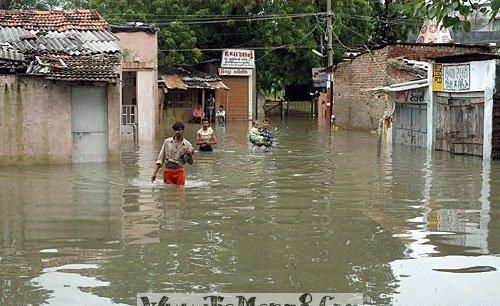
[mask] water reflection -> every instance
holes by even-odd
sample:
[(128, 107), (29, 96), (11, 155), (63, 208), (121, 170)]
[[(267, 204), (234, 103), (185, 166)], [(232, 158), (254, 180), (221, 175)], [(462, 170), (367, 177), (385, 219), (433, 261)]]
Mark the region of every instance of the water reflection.
[[(406, 221), (416, 224), (414, 228), (410, 228), (402, 235), (395, 235), (407, 239), (410, 259), (399, 259), (391, 263), (391, 267), (398, 280), (398, 292), (392, 297), (392, 302), (397, 305), (427, 304), (446, 305), (495, 305), (500, 297), (492, 284), (500, 279), (499, 271), (500, 261), (497, 256), (463, 256), (470, 254), (488, 254), (488, 232), (490, 205), (489, 197), (491, 162), (478, 159), (435, 153), (433, 157), (428, 151), (423, 169), (424, 186), (422, 196), (422, 205), (413, 205), (422, 215)], [(486, 295), (475, 294), (477, 290), (490, 293)], [(468, 294), (457, 294), (457, 292), (465, 292)], [(411, 293), (416, 291), (420, 293), (416, 295)], [(453, 183), (460, 179), (460, 184)], [(453, 272), (461, 276), (453, 276)], [(458, 170), (464, 168), (468, 171)]]
[[(377, 157), (377, 137), (361, 133), (325, 129), (311, 120), (274, 121), (276, 144), (270, 154), (253, 154), (246, 138), (248, 123), (231, 123), (223, 127), (215, 127), (219, 142), (212, 153), (195, 153), (195, 163), (186, 169), (187, 185), (183, 188), (148, 182), (162, 141), (136, 144), (126, 141), (123, 145), (123, 159), (120, 165), (93, 164), (80, 166), (37, 166), (0, 168), (0, 304), (45, 304), (64, 305), (65, 298), (72, 295), (77, 301), (71, 304), (134, 305), (136, 292), (330, 292), (363, 292), (368, 304), (449, 304), (472, 305), (475, 299), (482, 305), (494, 305), (493, 298), (499, 298), (493, 285), (499, 281), (499, 206), (500, 164), (466, 156), (454, 156), (438, 152), (431, 154), (417, 148), (403, 147), (387, 148)], [(191, 141), (198, 126), (188, 125), (185, 135)], [(480, 288), (483, 296), (479, 299), (471, 288)]]

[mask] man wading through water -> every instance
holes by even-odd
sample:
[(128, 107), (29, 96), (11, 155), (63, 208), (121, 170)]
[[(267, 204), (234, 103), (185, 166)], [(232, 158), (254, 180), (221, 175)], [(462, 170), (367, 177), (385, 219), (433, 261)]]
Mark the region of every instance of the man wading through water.
[(164, 184), (173, 184), (181, 186), (185, 185), (185, 175), (184, 164), (188, 163), (192, 165), (193, 161), (192, 155), (194, 151), (190, 142), (184, 139), (183, 135), (185, 127), (183, 123), (179, 122), (175, 122), (172, 127), (175, 133), (173, 137), (167, 138), (164, 142), (160, 152), (151, 177), (151, 181), (154, 182), (156, 178), (157, 172), (162, 166), (165, 166), (163, 177)]

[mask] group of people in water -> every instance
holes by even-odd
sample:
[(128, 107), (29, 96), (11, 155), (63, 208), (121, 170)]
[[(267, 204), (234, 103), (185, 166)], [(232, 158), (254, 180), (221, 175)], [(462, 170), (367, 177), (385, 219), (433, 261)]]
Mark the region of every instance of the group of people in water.
[[(193, 164), (193, 158), (194, 150), (192, 144), (184, 138), (185, 125), (181, 122), (175, 122), (172, 127), (174, 134), (172, 137), (165, 139), (156, 162), (154, 166), (153, 173), (150, 179), (153, 183), (156, 179), (158, 170), (163, 167), (163, 181), (167, 184), (173, 184), (181, 186), (185, 185), (185, 175), (184, 164)], [(261, 126), (258, 120), (252, 120), (252, 126), (248, 133), (248, 138), (251, 144), (253, 152), (268, 152), (272, 146), (274, 137), (273, 132), (270, 127), (271, 122), (268, 118), (264, 118)], [(215, 132), (210, 126), (209, 118), (204, 117), (200, 120), (202, 126), (196, 133), (196, 143), (199, 147), (198, 152), (209, 152), (213, 151), (213, 145), (217, 144), (217, 137)]]

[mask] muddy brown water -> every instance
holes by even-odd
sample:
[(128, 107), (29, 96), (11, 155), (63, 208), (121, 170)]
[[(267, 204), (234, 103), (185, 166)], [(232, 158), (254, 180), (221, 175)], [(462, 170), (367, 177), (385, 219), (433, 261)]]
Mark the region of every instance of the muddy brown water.
[[(273, 120), (277, 140), (270, 154), (252, 154), (246, 139), (247, 123), (230, 123), (225, 127), (214, 127), (220, 140), (213, 153), (195, 153), (195, 163), (187, 168), (187, 186), (183, 189), (148, 181), (162, 141), (135, 144), (129, 138), (124, 140), (122, 162), (117, 164), (97, 164), (7, 167), (0, 168), (0, 305), (135, 305), (138, 292), (363, 292), (366, 305), (498, 305), (500, 276), (500, 161), (485, 162), (479, 157), (455, 156), (442, 152), (428, 153), (422, 149), (400, 146), (382, 148), (381, 156), (377, 157), (377, 137), (371, 134), (342, 131), (330, 132), (309, 119)], [(185, 137), (193, 142), (196, 126), (188, 124)]]

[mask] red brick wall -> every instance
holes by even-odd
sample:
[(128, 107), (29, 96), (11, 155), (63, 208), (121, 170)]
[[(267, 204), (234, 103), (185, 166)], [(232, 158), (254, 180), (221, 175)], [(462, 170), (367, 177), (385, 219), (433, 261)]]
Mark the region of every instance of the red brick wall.
[(419, 45), (391, 45), (383, 48), (366, 52), (351, 60), (338, 63), (334, 72), (334, 112), (337, 124), (344, 128), (360, 130), (372, 130), (377, 128), (384, 109), (384, 94), (373, 94), (365, 90), (381, 86), (418, 79), (415, 76), (387, 64), (387, 58), (403, 57), (414, 60), (423, 60), (437, 56), (478, 52), (487, 52), (487, 48), (477, 48), (453, 46)]

